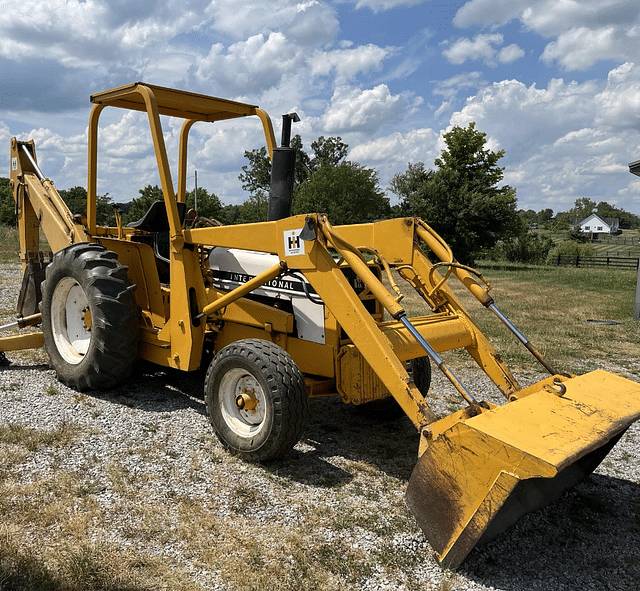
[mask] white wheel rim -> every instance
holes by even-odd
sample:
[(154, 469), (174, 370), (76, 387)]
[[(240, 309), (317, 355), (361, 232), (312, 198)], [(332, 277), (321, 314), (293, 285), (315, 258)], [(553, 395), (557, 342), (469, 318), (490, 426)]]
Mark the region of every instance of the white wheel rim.
[(64, 277), (56, 286), (52, 295), (51, 308), (51, 323), (54, 340), (57, 350), (64, 360), (71, 364), (77, 364), (82, 361), (89, 348), (91, 337), (91, 316), (88, 302), (85, 292), (76, 280), (70, 277)]
[[(222, 417), (231, 430), (237, 435), (245, 438), (255, 436), (263, 427), (267, 411), (265, 394), (260, 384), (253, 374), (242, 368), (235, 368), (226, 372), (220, 381), (219, 392), (219, 401)], [(238, 406), (237, 399), (243, 395), (256, 398), (258, 404), (252, 409), (243, 409)]]

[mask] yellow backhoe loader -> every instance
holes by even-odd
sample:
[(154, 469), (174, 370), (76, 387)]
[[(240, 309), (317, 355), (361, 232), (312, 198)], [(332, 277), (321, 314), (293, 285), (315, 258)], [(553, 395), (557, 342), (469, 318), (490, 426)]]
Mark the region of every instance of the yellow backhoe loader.
[[(334, 228), (323, 213), (290, 216), (295, 152), (289, 145), (293, 113), (283, 117), (281, 146), (277, 146), (270, 117), (256, 106), (140, 83), (93, 94), (88, 137), (88, 196), (86, 213), (71, 213), (48, 178), (39, 170), (34, 142), (11, 139), (11, 185), (19, 218), (20, 252), (24, 273), (17, 320), (1, 329), (41, 325), (41, 329), (0, 338), (0, 352), (44, 346), (60, 381), (79, 390), (109, 388), (127, 379), (137, 358), (186, 372), (200, 368), (207, 350), (215, 353), (206, 372), (204, 394), (208, 417), (223, 446), (248, 460), (264, 461), (281, 456), (293, 447), (304, 432), (309, 398), (339, 395), (345, 403), (360, 405), (392, 397), (416, 427), (420, 455), (406, 490), (406, 501), (440, 561), (449, 568), (459, 565), (475, 545), (500, 533), (526, 512), (546, 504), (592, 471), (640, 414), (640, 384), (599, 370), (576, 378), (555, 370), (497, 307), (482, 276), (457, 262), (446, 243), (421, 219), (407, 218)], [(213, 123), (240, 117), (256, 117), (261, 122), (273, 167), (268, 222), (224, 227), (185, 211), (188, 135), (195, 122)], [(96, 225), (96, 192), (99, 116), (106, 106), (147, 112), (164, 198), (154, 204), (141, 219), (124, 227), (118, 214), (114, 228)], [(514, 334), (551, 375), (534, 385), (522, 388), (448, 286), (457, 279)], [(506, 401), (498, 407), (473, 396), (440, 356), (453, 349), (465, 349), (495, 385)], [(433, 364), (447, 376), (464, 401), (463, 409), (438, 419), (425, 400)], [(183, 118), (178, 157), (176, 192), (165, 146), (160, 116)], [(416, 291), (424, 303), (424, 315), (409, 318), (402, 306), (399, 282)], [(51, 260), (40, 251), (39, 237), (42, 229), (53, 252)]]

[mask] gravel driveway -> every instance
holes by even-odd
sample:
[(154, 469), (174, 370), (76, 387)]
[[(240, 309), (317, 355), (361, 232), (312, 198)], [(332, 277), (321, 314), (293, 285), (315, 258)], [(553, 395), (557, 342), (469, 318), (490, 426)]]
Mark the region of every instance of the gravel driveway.
[[(301, 588), (383, 590), (409, 589), (468, 590), (624, 590), (640, 588), (640, 425), (632, 426), (594, 474), (554, 503), (521, 519), (515, 526), (484, 547), (475, 549), (456, 572), (441, 569), (403, 502), (403, 494), (417, 455), (418, 436), (407, 418), (381, 424), (334, 399), (312, 400), (309, 427), (289, 458), (262, 466), (248, 464), (228, 455), (212, 435), (202, 399), (203, 374), (163, 371), (141, 362), (132, 380), (116, 390), (82, 395), (57, 382), (42, 353), (7, 354), (14, 364), (0, 369), (0, 425), (17, 425), (45, 432), (63, 424), (73, 425), (73, 437), (65, 446), (41, 446), (31, 454), (13, 455), (12, 463), (6, 464), (11, 445), (1, 442), (0, 485), (33, 492), (33, 502), (52, 502), (35, 484), (73, 477), (73, 492), (53, 521), (13, 524), (6, 535), (27, 545), (37, 543), (43, 552), (63, 543), (105, 545), (124, 553), (132, 550), (161, 558), (184, 581), (184, 588), (225, 590), (259, 588), (259, 581), (269, 581), (270, 588), (295, 589)], [(0, 269), (1, 323), (7, 322), (17, 294), (19, 268), (6, 265)], [(441, 393), (438, 412), (446, 413), (453, 392), (440, 376), (434, 376), (432, 391)], [(467, 374), (462, 376), (473, 392), (483, 391), (487, 383)]]

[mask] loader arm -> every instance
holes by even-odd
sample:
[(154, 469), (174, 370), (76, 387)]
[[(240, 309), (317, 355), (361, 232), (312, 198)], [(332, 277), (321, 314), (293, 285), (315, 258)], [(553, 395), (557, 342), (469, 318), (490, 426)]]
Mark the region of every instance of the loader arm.
[[(407, 487), (406, 501), (442, 563), (455, 568), (478, 543), (489, 541), (527, 512), (551, 502), (595, 468), (629, 425), (640, 418), (640, 385), (600, 371), (578, 377), (557, 374), (526, 388), (521, 387), (446, 283), (450, 276), (460, 281), (483, 307), (495, 312), (495, 304), (483, 277), (456, 262), (448, 246), (426, 224), (416, 219), (390, 220), (376, 223), (332, 228), (324, 215), (310, 215), (253, 225), (245, 232), (237, 227), (190, 231), (186, 240), (233, 248), (260, 249), (275, 254), (285, 267), (301, 271), (348, 338), (337, 343), (336, 380), (358, 382), (341, 394), (346, 402), (361, 404), (362, 384), (372, 385), (374, 373), (420, 431), (419, 459)], [(438, 420), (406, 372), (404, 362), (426, 351), (466, 400), (467, 407)], [(508, 401), (502, 407), (475, 400), (439, 356), (440, 351), (465, 348)], [(400, 304), (401, 296), (391, 277), (392, 294), (371, 270), (362, 253), (373, 254), (383, 267), (395, 268), (431, 309), (428, 315), (410, 319)], [(351, 268), (393, 320), (379, 321), (367, 310), (342, 271)], [(546, 369), (553, 369), (523, 336), (523, 343)], [(441, 261), (434, 264), (422, 251), (423, 244)], [(277, 275), (278, 267), (272, 268), (270, 278)]]

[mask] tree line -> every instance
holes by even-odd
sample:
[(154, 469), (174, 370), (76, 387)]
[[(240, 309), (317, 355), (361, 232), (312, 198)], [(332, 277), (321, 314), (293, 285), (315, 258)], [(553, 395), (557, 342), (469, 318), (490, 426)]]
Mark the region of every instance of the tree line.
[[(543, 262), (554, 244), (530, 229), (544, 227), (553, 231), (562, 231), (594, 212), (603, 217), (620, 219), (620, 228), (640, 228), (640, 217), (602, 202), (597, 204), (588, 198), (577, 199), (571, 211), (554, 214), (552, 209), (518, 211), (515, 188), (502, 184), (505, 168), (498, 166), (505, 150), (494, 151), (486, 149), (486, 134), (477, 130), (473, 122), (466, 127), (457, 126), (444, 135), (446, 147), (435, 161), (435, 169), (427, 168), (423, 162), (409, 163), (405, 172), (395, 174), (390, 183), (390, 191), (400, 199), (393, 207), (379, 184), (377, 171), (347, 159), (348, 145), (339, 137), (320, 137), (312, 143), (310, 154), (305, 151), (300, 135), (292, 137), (291, 145), (297, 152), (292, 213), (323, 212), (335, 225), (367, 222), (394, 217), (420, 217), (432, 226), (450, 245), (458, 261), (467, 264), (482, 256), (525, 262)], [(243, 153), (248, 162), (238, 177), (249, 196), (242, 204), (223, 204), (215, 194), (202, 187), (197, 190), (198, 215), (227, 224), (266, 221), (272, 163), (263, 147)], [(129, 203), (114, 203), (109, 193), (98, 197), (97, 218), (100, 225), (115, 225), (115, 208), (120, 210), (125, 225), (142, 217), (153, 202), (163, 198), (160, 187), (148, 185)], [(0, 178), (0, 224), (15, 224), (15, 207), (7, 179)], [(86, 212), (86, 191), (82, 186), (58, 191), (73, 213)], [(196, 201), (195, 190), (186, 195), (187, 207), (193, 208)]]

